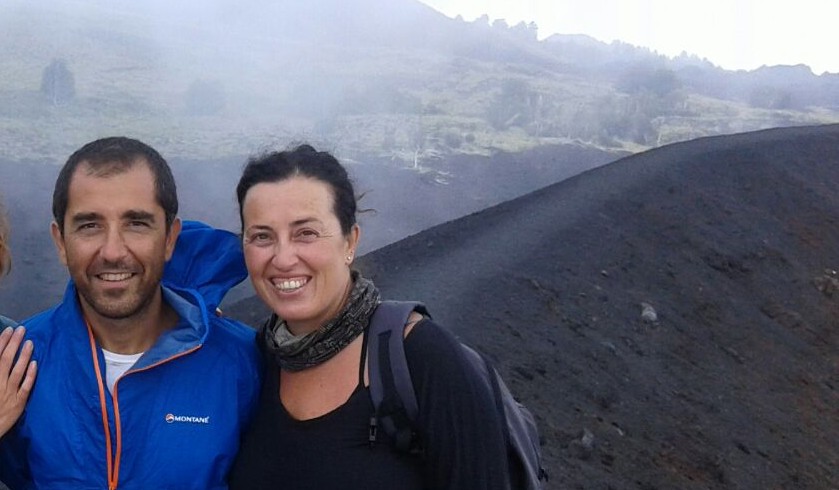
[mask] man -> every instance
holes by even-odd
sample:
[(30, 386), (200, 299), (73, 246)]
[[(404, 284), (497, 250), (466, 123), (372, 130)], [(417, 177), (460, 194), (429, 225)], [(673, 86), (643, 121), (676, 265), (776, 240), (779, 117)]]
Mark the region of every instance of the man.
[(226, 487), (227, 473), (258, 395), (260, 368), (252, 329), (213, 314), (224, 293), (246, 276), (238, 240), (233, 234), (179, 220), (176, 187), (168, 164), (154, 149), (136, 140), (116, 136), (91, 142), (74, 153), (63, 167), (55, 185), (51, 231), (60, 258), (72, 277), (62, 303), (26, 321), (27, 337), (34, 342), (39, 376), (19, 423), (3, 437), (0, 452), (0, 478), (12, 488), (205, 489)]

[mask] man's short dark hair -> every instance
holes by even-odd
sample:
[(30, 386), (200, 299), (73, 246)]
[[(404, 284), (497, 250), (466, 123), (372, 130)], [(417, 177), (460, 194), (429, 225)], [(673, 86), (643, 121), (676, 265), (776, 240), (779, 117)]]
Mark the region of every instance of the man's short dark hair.
[(124, 137), (106, 137), (88, 143), (72, 154), (62, 168), (56, 181), (53, 195), (52, 210), (54, 218), (62, 234), (64, 233), (64, 220), (68, 205), (70, 182), (77, 168), (84, 162), (95, 172), (103, 176), (126, 171), (136, 163), (143, 162), (150, 168), (155, 180), (155, 199), (165, 212), (166, 226), (168, 231), (178, 213), (178, 201), (175, 181), (168, 163), (154, 148), (138, 140)]

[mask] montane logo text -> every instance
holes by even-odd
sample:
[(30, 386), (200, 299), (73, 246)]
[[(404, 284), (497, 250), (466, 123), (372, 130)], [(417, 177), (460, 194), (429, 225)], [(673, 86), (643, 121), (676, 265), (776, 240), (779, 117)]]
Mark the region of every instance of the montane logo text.
[(175, 415), (170, 413), (165, 415), (165, 421), (170, 424), (177, 422), (183, 423), (204, 424), (210, 424), (209, 416), (200, 417), (194, 416)]

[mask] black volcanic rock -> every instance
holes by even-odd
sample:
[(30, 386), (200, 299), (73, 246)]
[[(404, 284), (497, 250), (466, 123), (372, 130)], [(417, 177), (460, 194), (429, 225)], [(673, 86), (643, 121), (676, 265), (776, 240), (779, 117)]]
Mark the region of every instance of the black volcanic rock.
[[(388, 298), (424, 300), (437, 319), (496, 360), (512, 389), (535, 413), (540, 423), (551, 480), (547, 488), (682, 488), (839, 488), (839, 393), (839, 340), (837, 336), (839, 245), (839, 125), (775, 130), (696, 140), (632, 156), (475, 214), (440, 225), (361, 257), (361, 266)], [(227, 311), (245, 318), (258, 302), (250, 298)]]

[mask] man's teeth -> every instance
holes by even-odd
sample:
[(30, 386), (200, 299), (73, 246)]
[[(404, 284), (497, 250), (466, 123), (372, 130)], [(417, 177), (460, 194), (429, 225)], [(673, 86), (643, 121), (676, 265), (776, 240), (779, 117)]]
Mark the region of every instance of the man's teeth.
[(105, 281), (110, 281), (114, 282), (126, 280), (130, 278), (132, 274), (130, 273), (104, 273), (99, 275), (99, 278)]
[(274, 287), (282, 291), (289, 291), (297, 289), (303, 286), (307, 281), (303, 279), (296, 279), (292, 280), (286, 280), (278, 281), (274, 282)]

